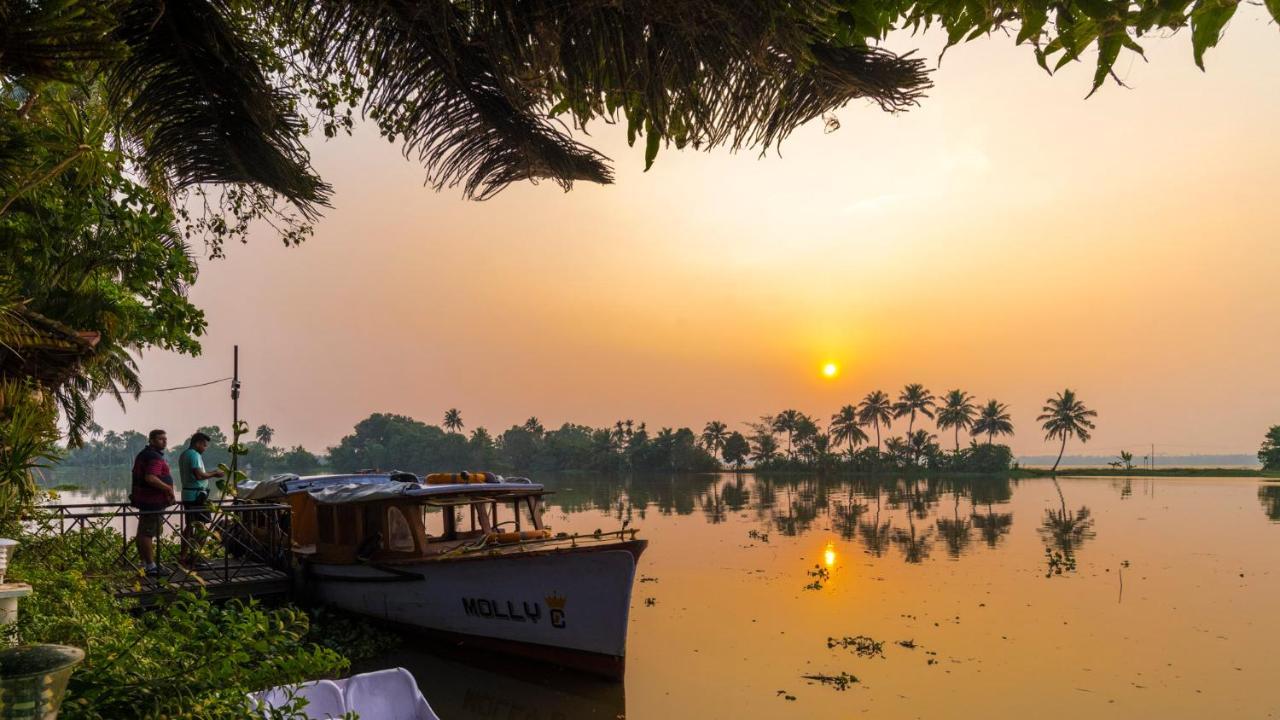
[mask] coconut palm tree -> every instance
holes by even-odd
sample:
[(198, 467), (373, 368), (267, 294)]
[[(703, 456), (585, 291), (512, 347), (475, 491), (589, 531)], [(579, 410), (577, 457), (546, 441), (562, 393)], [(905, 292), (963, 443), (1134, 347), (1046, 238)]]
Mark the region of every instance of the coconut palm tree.
[(969, 431), (972, 427), (978, 410), (973, 403), (973, 397), (962, 390), (954, 389), (946, 394), (937, 415), (937, 425), (940, 430), (954, 427), (955, 435), (955, 449), (958, 454), (959, 448), (958, 434), (962, 430)]
[(893, 407), (889, 397), (886, 393), (880, 390), (876, 390), (868, 393), (858, 406), (859, 421), (864, 425), (872, 425), (875, 429), (877, 441), (877, 450), (881, 449), (881, 424), (889, 430), (893, 416)]
[(993, 399), (988, 402), (982, 409), (976, 421), (972, 424), (971, 432), (976, 435), (988, 435), (988, 444), (992, 444), (995, 436), (1000, 435), (1013, 435), (1013, 427), (1007, 406)]
[(1041, 422), (1046, 434), (1046, 440), (1061, 439), (1060, 450), (1051, 472), (1055, 472), (1060, 463), (1068, 438), (1075, 437), (1086, 444), (1090, 438), (1090, 431), (1096, 427), (1091, 418), (1097, 417), (1097, 412), (1089, 409), (1077, 398), (1074, 392), (1068, 388), (1047, 400), (1037, 421)]
[(275, 430), (266, 424), (263, 424), (258, 426), (255, 432), (255, 435), (258, 441), (264, 445), (269, 445), (273, 439)]
[(703, 445), (713, 456), (718, 457), (724, 448), (729, 435), (728, 427), (724, 422), (718, 421), (707, 422), (701, 435), (701, 440)]
[(793, 456), (792, 447), (793, 436), (796, 430), (800, 428), (803, 415), (797, 410), (789, 409), (781, 412), (772, 418), (772, 432), (787, 433), (787, 442), (786, 453), (789, 458)]
[(753, 463), (758, 464), (766, 463), (773, 460), (777, 456), (778, 452), (777, 440), (771, 434), (765, 433), (757, 433), (751, 439), (751, 453), (750, 458)]
[(454, 407), (446, 411), (443, 420), (443, 424), (446, 429), (455, 432), (459, 431), (465, 427), (459, 410)]
[(850, 455), (853, 455), (854, 447), (867, 442), (869, 438), (862, 428), (857, 409), (854, 405), (845, 405), (831, 419), (830, 428), (831, 438), (836, 445), (846, 444)]
[(922, 384), (914, 383), (906, 386), (900, 394), (898, 400), (893, 406), (894, 417), (899, 418), (905, 416), (909, 417), (907, 436), (911, 435), (917, 412), (933, 420), (934, 415), (933, 410), (936, 405), (936, 399)]
[(921, 458), (938, 452), (938, 449), (935, 436), (923, 429), (915, 431), (906, 437), (906, 443), (914, 465), (918, 465)]

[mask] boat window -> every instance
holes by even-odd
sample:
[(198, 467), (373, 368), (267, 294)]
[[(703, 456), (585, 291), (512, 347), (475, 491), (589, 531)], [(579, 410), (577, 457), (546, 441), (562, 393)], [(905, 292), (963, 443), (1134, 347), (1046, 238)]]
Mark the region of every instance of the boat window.
[(409, 523), (400, 509), (395, 507), (390, 507), (387, 511), (387, 548), (392, 551), (401, 552), (413, 552), (415, 548), (414, 537)]

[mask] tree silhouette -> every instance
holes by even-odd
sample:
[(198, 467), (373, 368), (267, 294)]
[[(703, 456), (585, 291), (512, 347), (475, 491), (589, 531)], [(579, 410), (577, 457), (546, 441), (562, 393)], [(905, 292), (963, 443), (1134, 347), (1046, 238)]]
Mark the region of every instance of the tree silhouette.
[(1068, 439), (1075, 436), (1083, 443), (1087, 443), (1090, 438), (1090, 431), (1096, 427), (1091, 419), (1097, 416), (1096, 412), (1085, 407), (1072, 390), (1068, 388), (1047, 400), (1037, 421), (1041, 422), (1047, 440), (1061, 439), (1060, 451), (1050, 472), (1055, 472), (1059, 465)]
[(884, 391), (877, 390), (868, 393), (858, 406), (859, 420), (864, 425), (871, 425), (875, 428), (877, 443), (877, 450), (881, 449), (881, 424), (889, 430), (893, 416), (893, 406), (888, 395)]
[(443, 426), (447, 429), (453, 432), (457, 432), (463, 429), (464, 425), (459, 409), (451, 408), (445, 412), (443, 420)]
[(787, 437), (787, 442), (786, 453), (789, 458), (793, 456), (793, 435), (800, 425), (803, 414), (797, 410), (789, 409), (781, 412), (772, 418), (772, 428), (773, 432), (782, 433), (786, 433)]
[(937, 424), (940, 431), (953, 427), (955, 434), (955, 447), (957, 453), (960, 449), (958, 436), (961, 430), (969, 431), (972, 427), (978, 410), (974, 405), (972, 396), (962, 390), (956, 389), (948, 392), (944, 399), (943, 405), (939, 408), (937, 416)]
[(729, 436), (728, 427), (724, 422), (712, 420), (706, 423), (702, 432), (700, 439), (705, 449), (714, 456), (719, 456), (722, 452)]
[(256, 428), (255, 435), (256, 439), (264, 445), (270, 445), (274, 437), (275, 430), (266, 424), (261, 424)]
[(852, 457), (855, 446), (867, 442), (869, 438), (862, 428), (857, 409), (854, 405), (844, 405), (832, 418), (830, 426), (831, 439), (837, 446), (841, 444), (847, 445), (848, 452)]
[(1000, 435), (1013, 435), (1013, 427), (1007, 406), (993, 399), (989, 401), (982, 409), (977, 419), (972, 426), (972, 432), (976, 435), (987, 434), (988, 444), (992, 444), (995, 436)]
[(912, 433), (914, 423), (917, 413), (924, 415), (932, 420), (934, 416), (933, 410), (936, 405), (936, 399), (922, 384), (914, 383), (906, 386), (900, 394), (898, 400), (893, 406), (894, 417), (899, 418), (905, 416), (909, 417), (908, 436)]

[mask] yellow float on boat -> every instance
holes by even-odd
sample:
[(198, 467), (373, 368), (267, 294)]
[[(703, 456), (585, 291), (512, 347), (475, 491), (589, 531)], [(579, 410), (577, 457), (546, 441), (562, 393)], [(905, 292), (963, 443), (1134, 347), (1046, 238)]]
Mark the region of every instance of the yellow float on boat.
[(501, 544), (505, 544), (525, 541), (546, 539), (551, 537), (550, 531), (542, 529), (540, 530), (513, 531), (497, 533), (493, 532), (488, 533), (485, 537), (486, 542)]
[(463, 471), (456, 473), (431, 473), (426, 476), (425, 483), (429, 485), (462, 484), (474, 484), (500, 482), (500, 477), (490, 472), (473, 472)]

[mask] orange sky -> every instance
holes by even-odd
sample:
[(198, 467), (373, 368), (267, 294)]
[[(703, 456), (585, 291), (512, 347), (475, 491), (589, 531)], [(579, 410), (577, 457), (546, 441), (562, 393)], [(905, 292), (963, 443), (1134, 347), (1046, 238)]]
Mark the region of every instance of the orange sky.
[[(1109, 85), (1086, 102), (1092, 66), (1079, 65), (1048, 78), (1012, 39), (992, 38), (949, 50), (922, 108), (895, 117), (856, 103), (839, 112), (841, 130), (825, 135), (819, 122), (799, 130), (776, 154), (663, 151), (650, 173), (616, 128), (595, 125), (591, 141), (617, 162), (614, 186), (517, 186), (482, 204), (422, 187), (422, 172), (372, 131), (314, 146), (315, 165), (336, 188), (335, 205), (302, 248), (286, 249), (266, 233), (204, 267), (193, 297), (208, 312), (210, 330), (200, 359), (149, 352), (141, 361), (145, 387), (164, 387), (227, 376), (233, 342), (242, 346), (243, 417), (275, 426), (278, 444), (331, 445), (370, 411), (395, 411), (437, 423), (445, 408), (458, 406), (468, 424), (498, 431), (527, 417), (602, 425), (627, 416), (657, 426), (746, 421), (791, 406), (823, 418), (872, 389), (923, 382), (938, 395), (954, 386), (1012, 406), (1018, 453), (1049, 452), (1033, 422), (1045, 396), (1069, 385), (1102, 415), (1091, 451), (1105, 453), (1155, 442), (1158, 452), (1252, 452), (1269, 424), (1280, 422), (1280, 295), (1272, 285), (1280, 268), (1280, 140), (1280, 37), (1259, 8), (1242, 8), (1202, 73), (1192, 64), (1188, 34), (1146, 42), (1150, 63), (1123, 59), (1116, 67), (1131, 89)], [(166, 426), (175, 432), (230, 419), (225, 385), (194, 391), (145, 395), (124, 413), (100, 401), (98, 422), (114, 429)], [(891, 41), (895, 50), (919, 46), (936, 58), (936, 37)], [(826, 360), (843, 366), (836, 381), (820, 378)]]

